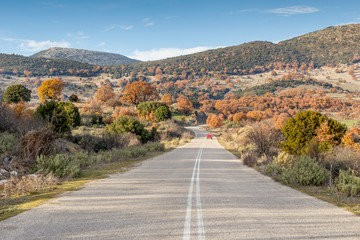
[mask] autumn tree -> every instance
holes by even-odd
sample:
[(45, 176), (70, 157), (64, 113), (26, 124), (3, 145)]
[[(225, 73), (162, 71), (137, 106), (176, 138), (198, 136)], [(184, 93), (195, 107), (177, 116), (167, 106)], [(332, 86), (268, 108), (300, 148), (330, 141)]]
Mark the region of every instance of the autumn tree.
[(224, 120), (223, 118), (214, 114), (210, 114), (212, 115), (209, 115), (206, 121), (206, 124), (211, 128), (216, 128), (221, 126)]
[(177, 108), (181, 113), (188, 114), (192, 112), (193, 110), (193, 105), (189, 99), (185, 96), (184, 95), (180, 95), (177, 100)]
[(109, 85), (105, 85), (101, 87), (100, 87), (95, 94), (95, 97), (94, 95), (95, 100), (101, 103), (105, 103), (114, 98), (115, 96), (115, 94), (112, 87)]
[(126, 85), (125, 90), (121, 99), (122, 102), (129, 104), (136, 105), (136, 106), (141, 102), (153, 100), (156, 100), (159, 96), (155, 88), (144, 81), (139, 81)]
[(57, 100), (59, 99), (65, 85), (65, 82), (64, 82), (59, 79), (51, 79), (44, 81), (38, 89), (37, 87), (38, 95), (39, 93), (39, 98), (41, 102), (44, 102), (48, 100)]
[(173, 103), (172, 96), (170, 94), (166, 94), (162, 96), (161, 101), (162, 102), (166, 104), (166, 105), (170, 107)]
[(15, 103), (22, 102), (20, 101), (26, 102), (30, 101), (31, 94), (31, 90), (28, 89), (24, 86), (19, 84), (15, 84), (15, 85), (8, 86), (3, 94), (3, 101), (6, 103)]

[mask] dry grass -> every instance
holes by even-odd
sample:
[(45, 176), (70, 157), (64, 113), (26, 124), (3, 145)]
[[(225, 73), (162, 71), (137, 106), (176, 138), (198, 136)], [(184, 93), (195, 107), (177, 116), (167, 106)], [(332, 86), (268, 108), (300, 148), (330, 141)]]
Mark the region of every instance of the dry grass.
[(58, 179), (51, 174), (46, 176), (44, 175), (28, 175), (20, 177), (11, 177), (0, 189), (2, 188), (0, 201), (9, 200), (13, 198), (28, 194), (45, 190), (52, 188), (58, 183)]

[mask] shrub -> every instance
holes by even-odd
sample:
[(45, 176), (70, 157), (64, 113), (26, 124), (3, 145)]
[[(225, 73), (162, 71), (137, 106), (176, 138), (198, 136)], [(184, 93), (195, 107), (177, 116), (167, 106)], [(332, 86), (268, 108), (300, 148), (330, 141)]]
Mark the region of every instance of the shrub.
[(17, 137), (13, 134), (11, 134), (7, 132), (2, 132), (4, 133), (0, 133), (0, 160), (1, 162), (1, 158), (2, 154), (7, 153), (14, 148), (14, 147), (18, 141)]
[(70, 126), (76, 126), (80, 125), (81, 120), (78, 108), (74, 104), (66, 102), (60, 102), (50, 101), (42, 104), (38, 107), (34, 113), (34, 116), (41, 118), (45, 120), (50, 123), (55, 132), (61, 133), (65, 133), (70, 131)]
[(29, 115), (25, 115), (17, 116), (17, 115), (14, 110), (7, 106), (8, 105), (2, 104), (0, 102), (0, 132), (5, 132), (5, 131), (19, 135), (23, 135), (27, 133), (28, 131), (40, 129), (44, 127), (45, 127), (46, 123), (43, 121), (38, 119), (34, 119), (30, 116)]
[(134, 133), (139, 139), (142, 143), (146, 143), (148, 140), (149, 133), (148, 132), (144, 127), (144, 125), (134, 118), (129, 116), (122, 116), (118, 118), (111, 124), (106, 126), (105, 131), (106, 134), (113, 135), (119, 135), (123, 133), (128, 133), (126, 132)]
[(277, 155), (279, 156), (274, 157), (273, 162), (275, 162), (284, 167), (292, 167), (295, 159), (294, 156), (289, 154), (285, 152), (281, 152)]
[(78, 102), (79, 100), (78, 96), (77, 95), (73, 93), (69, 98), (69, 101), (72, 102)]
[(334, 143), (340, 143), (341, 139), (344, 135), (346, 130), (346, 127), (337, 121), (319, 113), (320, 112), (308, 111), (298, 112), (294, 117), (288, 119), (283, 126), (282, 131), (287, 139), (282, 143), (283, 150), (291, 154), (295, 154), (300, 155), (308, 152), (307, 148), (317, 135), (317, 130), (323, 122), (327, 121), (327, 127), (326, 134), (330, 135)]
[(339, 172), (339, 176), (336, 181), (336, 185), (339, 190), (346, 193), (350, 196), (355, 196), (360, 194), (360, 177), (355, 176), (350, 170), (344, 171), (346, 170), (340, 170)]
[(15, 85), (8, 86), (3, 94), (3, 101), (6, 103), (17, 103), (21, 101), (26, 102), (30, 101), (31, 95), (31, 90), (28, 89), (24, 86), (19, 84), (15, 84)]
[(67, 119), (70, 125), (73, 127), (79, 126), (81, 123), (81, 119), (80, 115), (79, 110), (74, 104), (67, 102), (57, 102), (57, 107), (61, 108), (66, 114), (67, 115)]
[(155, 114), (155, 119), (156, 117), (157, 121), (161, 121), (160, 122), (171, 118), (172, 114), (169, 108), (170, 107), (164, 106), (159, 106), (161, 107), (157, 108), (154, 114)]
[(257, 164), (258, 156), (255, 152), (251, 151), (248, 152), (244, 152), (246, 153), (242, 154), (242, 157), (241, 158), (244, 164), (251, 167), (256, 165)]
[(274, 128), (274, 124), (272, 120), (265, 120), (258, 123), (253, 124), (251, 129), (248, 131), (246, 136), (249, 140), (249, 142), (255, 146), (257, 151), (260, 155), (268, 155), (266, 156), (274, 155), (276, 154), (278, 146), (279, 146), (281, 138), (282, 137), (280, 132)]
[(41, 129), (43, 130), (31, 131), (24, 136), (20, 139), (19, 152), (20, 158), (22, 162), (19, 164), (25, 167), (31, 167), (35, 162), (36, 158), (40, 155), (47, 155), (51, 154), (53, 147), (53, 143), (55, 139), (54, 133), (48, 129)]
[(144, 117), (149, 114), (152, 113), (154, 113), (158, 108), (162, 106), (166, 106), (165, 104), (161, 102), (151, 101), (147, 101), (145, 102), (141, 102), (137, 107), (138, 112), (139, 116), (140, 117)]
[(305, 186), (312, 185), (318, 186), (323, 184), (325, 182), (329, 175), (328, 171), (325, 168), (318, 164), (318, 162), (314, 159), (308, 156), (301, 156), (295, 161), (293, 166), (289, 172), (289, 173), (291, 180), (298, 184)]
[(74, 155), (60, 154), (53, 155), (47, 156), (40, 155), (36, 160), (37, 164), (36, 165), (36, 170), (42, 170), (44, 173), (49, 174), (51, 173), (58, 177), (77, 177), (80, 173), (81, 169), (91, 164), (90, 159), (87, 154), (83, 153), (79, 153)]

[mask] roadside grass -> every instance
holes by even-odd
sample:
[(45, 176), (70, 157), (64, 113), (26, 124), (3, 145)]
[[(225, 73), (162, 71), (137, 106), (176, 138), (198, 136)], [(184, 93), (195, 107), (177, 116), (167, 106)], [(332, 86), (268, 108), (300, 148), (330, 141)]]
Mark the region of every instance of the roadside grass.
[[(261, 167), (255, 166), (253, 168), (262, 174), (271, 177), (275, 181), (281, 184), (285, 185), (302, 192), (306, 194), (327, 202), (337, 206), (345, 209), (355, 214), (360, 215), (360, 197), (356, 196), (351, 197), (346, 194), (339, 191), (335, 187), (331, 188), (327, 186), (301, 186), (289, 185), (285, 184), (270, 176), (265, 173)], [(220, 136), (223, 131), (220, 127), (217, 129), (205, 129), (212, 132), (214, 136), (219, 137), (218, 142), (226, 149), (234, 155), (241, 161), (241, 154), (237, 148), (233, 148), (231, 143), (226, 142), (221, 140)]]

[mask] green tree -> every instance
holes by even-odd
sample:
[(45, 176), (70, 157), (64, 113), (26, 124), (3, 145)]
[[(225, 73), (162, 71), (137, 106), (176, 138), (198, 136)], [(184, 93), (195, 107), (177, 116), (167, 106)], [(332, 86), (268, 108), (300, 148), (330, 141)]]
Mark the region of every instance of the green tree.
[(17, 103), (21, 101), (27, 102), (30, 101), (31, 95), (31, 90), (28, 89), (24, 86), (19, 84), (15, 84), (7, 87), (3, 95), (3, 101), (6, 103)]
[(74, 104), (67, 102), (57, 102), (57, 106), (63, 110), (66, 114), (70, 125), (74, 127), (79, 126), (81, 123), (81, 117), (79, 111), (79, 110)]
[(63, 102), (48, 101), (40, 105), (34, 112), (34, 116), (41, 118), (49, 122), (54, 131), (60, 133), (65, 133), (70, 131), (70, 126), (76, 126), (80, 125), (81, 120), (78, 108), (71, 103)]
[(156, 117), (157, 121), (161, 121), (160, 122), (171, 118), (172, 114), (169, 108), (170, 107), (164, 106), (160, 106), (160, 107), (156, 109), (155, 114), (155, 119)]
[[(283, 134), (285, 135), (286, 139), (282, 144), (283, 150), (291, 154), (295, 154), (300, 155), (308, 152), (310, 146), (314, 139), (318, 136), (319, 128), (323, 122), (327, 122), (327, 130), (326, 134), (332, 138), (334, 144), (339, 144), (346, 131), (346, 127), (337, 121), (326, 116), (318, 112), (310, 111), (303, 111), (298, 113), (293, 117), (288, 119), (285, 123), (282, 129)], [(323, 144), (321, 144), (323, 150), (327, 150), (326, 149)]]
[(144, 125), (134, 118), (129, 116), (120, 116), (114, 120), (114, 122), (106, 126), (105, 131), (106, 134), (113, 135), (118, 135), (129, 132), (135, 134), (142, 143), (146, 143), (148, 140), (149, 136), (149, 132), (145, 129)]
[(145, 102), (141, 102), (137, 107), (139, 117), (145, 117), (145, 116), (150, 114), (151, 113), (155, 113), (155, 112), (158, 108), (162, 106), (167, 106), (164, 103), (155, 101), (147, 101)]

